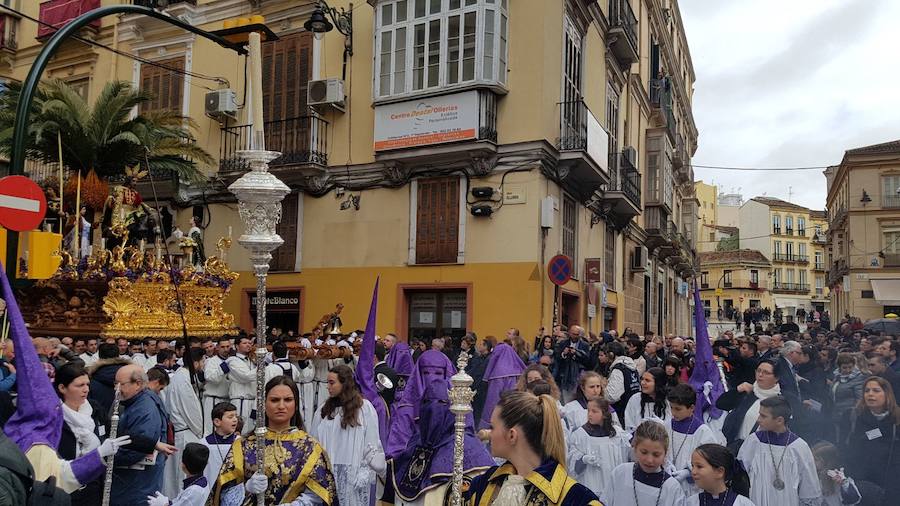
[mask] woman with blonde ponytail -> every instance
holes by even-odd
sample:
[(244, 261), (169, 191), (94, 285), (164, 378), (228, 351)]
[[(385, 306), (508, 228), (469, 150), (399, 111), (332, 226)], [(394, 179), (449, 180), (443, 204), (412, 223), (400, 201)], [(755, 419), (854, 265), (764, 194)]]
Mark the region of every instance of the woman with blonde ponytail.
[(465, 495), (469, 506), (532, 506), (548, 504), (563, 506), (600, 506), (600, 502), (594, 493), (579, 483), (567, 473), (565, 466), (566, 452), (561, 421), (556, 400), (549, 395), (536, 396), (530, 392), (508, 391), (503, 393), (491, 416), (492, 430), (490, 436), (492, 454), (507, 461), (504, 465), (494, 467), (474, 479)]

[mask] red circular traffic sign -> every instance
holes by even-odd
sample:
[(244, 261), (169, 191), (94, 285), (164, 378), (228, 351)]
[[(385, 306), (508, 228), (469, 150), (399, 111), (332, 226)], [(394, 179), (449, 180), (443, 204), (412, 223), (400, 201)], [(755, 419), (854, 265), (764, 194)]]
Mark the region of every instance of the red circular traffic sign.
[(0, 178), (0, 225), (7, 229), (14, 231), (26, 231), (38, 228), (46, 213), (47, 207), (46, 198), (42, 189), (33, 181), (25, 176), (16, 175)]
[(565, 285), (571, 278), (572, 274), (572, 262), (570, 258), (564, 255), (555, 255), (550, 261), (548, 265), (548, 275), (552, 283), (553, 283), (559, 286)]

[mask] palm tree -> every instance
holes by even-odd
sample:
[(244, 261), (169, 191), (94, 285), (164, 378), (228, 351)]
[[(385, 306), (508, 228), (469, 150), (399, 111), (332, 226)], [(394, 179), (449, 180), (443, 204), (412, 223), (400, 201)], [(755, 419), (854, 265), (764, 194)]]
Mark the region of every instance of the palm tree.
[[(195, 143), (191, 131), (197, 127), (191, 120), (169, 111), (131, 116), (133, 110), (153, 98), (128, 82), (116, 81), (107, 83), (91, 107), (72, 87), (59, 79), (43, 82), (36, 92), (29, 120), (26, 154), (27, 158), (53, 163), (59, 160), (58, 135), (61, 134), (64, 166), (79, 173), (83, 177), (92, 170), (102, 178), (121, 178), (127, 168), (148, 162), (151, 172), (170, 171), (182, 180), (196, 182), (205, 179), (201, 167), (208, 167), (214, 159)], [(0, 154), (10, 155), (12, 144), (12, 133), (16, 106), (21, 90), (21, 85), (13, 84), (0, 95)]]

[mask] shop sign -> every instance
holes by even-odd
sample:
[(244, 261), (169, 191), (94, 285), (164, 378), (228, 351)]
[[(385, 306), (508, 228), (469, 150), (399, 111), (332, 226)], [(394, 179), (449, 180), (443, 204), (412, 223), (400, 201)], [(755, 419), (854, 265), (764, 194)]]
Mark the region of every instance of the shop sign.
[[(300, 290), (291, 290), (293, 291), (273, 292), (269, 292), (266, 297), (267, 311), (288, 310), (298, 310), (300, 302)], [(250, 307), (251, 311), (255, 311), (257, 302), (257, 295), (251, 295)]]
[(479, 130), (479, 98), (477, 90), (460, 93), (416, 99), (408, 101), (376, 106), (375, 115), (374, 147), (376, 151), (385, 151), (477, 139)]

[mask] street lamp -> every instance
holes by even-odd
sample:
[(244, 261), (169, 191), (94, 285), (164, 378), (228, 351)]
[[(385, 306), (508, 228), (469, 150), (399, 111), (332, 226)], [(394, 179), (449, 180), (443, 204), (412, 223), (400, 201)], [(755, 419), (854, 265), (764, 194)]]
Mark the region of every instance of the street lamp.
[(325, 34), (336, 28), (340, 33), (346, 37), (345, 46), (345, 56), (352, 56), (353, 52), (352, 47), (352, 16), (353, 4), (349, 3), (349, 10), (333, 8), (329, 6), (325, 0), (319, 0), (314, 11), (310, 18), (304, 23), (304, 27), (307, 31), (312, 32), (316, 39), (321, 40)]

